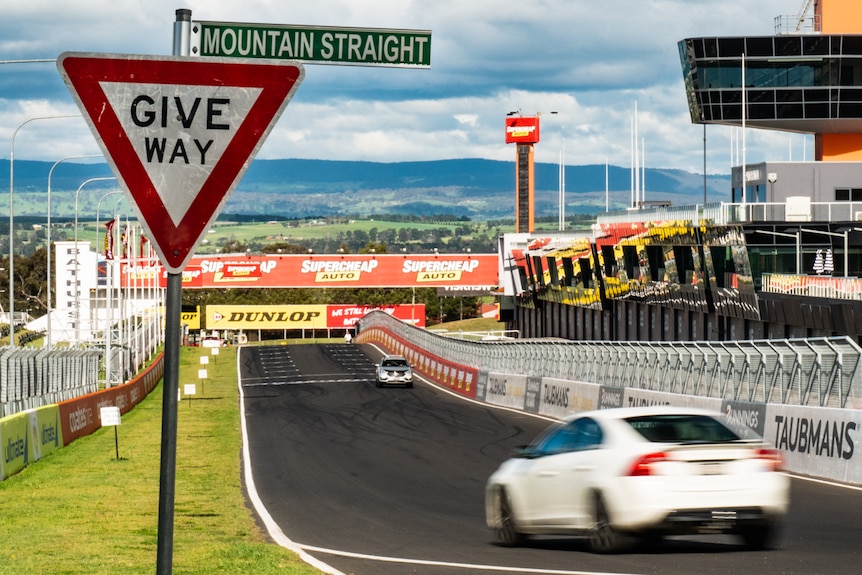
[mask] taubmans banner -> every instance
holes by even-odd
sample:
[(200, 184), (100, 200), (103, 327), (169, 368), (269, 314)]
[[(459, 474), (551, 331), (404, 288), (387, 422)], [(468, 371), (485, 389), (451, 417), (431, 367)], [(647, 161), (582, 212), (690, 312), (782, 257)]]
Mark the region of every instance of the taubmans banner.
[[(399, 287), (457, 287), (465, 289), (498, 285), (498, 263), (496, 254), (380, 255), (232, 255), (194, 256), (183, 272), (183, 288), (286, 288), (343, 287), (348, 288)], [(166, 286), (166, 274), (158, 264), (148, 265), (131, 262), (123, 266), (122, 287), (148, 287), (157, 275), (162, 287)]]
[(356, 322), (368, 313), (375, 310), (383, 311), (396, 318), (420, 327), (425, 327), (425, 304), (397, 305), (379, 307), (354, 305), (345, 305), (310, 304), (306, 305), (206, 305), (206, 325), (208, 329), (220, 330), (229, 329), (239, 330), (260, 329), (339, 329), (352, 328)]

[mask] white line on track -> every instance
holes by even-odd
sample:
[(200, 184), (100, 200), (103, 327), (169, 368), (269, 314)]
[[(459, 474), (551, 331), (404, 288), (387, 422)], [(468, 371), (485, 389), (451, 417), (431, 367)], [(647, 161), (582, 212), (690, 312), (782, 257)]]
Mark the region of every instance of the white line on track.
[(552, 575), (635, 575), (635, 574), (599, 572), (589, 571), (578, 571), (520, 567), (499, 566), (482, 564), (473, 564), (391, 557), (371, 555), (334, 550), (307, 545), (298, 545), (306, 551), (316, 552), (346, 557), (393, 563), (459, 568), (498, 572), (513, 573)]
[(369, 378), (346, 378), (342, 379), (311, 379), (282, 381), (273, 381), (261, 383), (253, 383), (245, 384), (245, 387), (262, 387), (286, 385), (302, 385), (309, 384), (332, 383), (346, 383), (367, 382)]
[(276, 543), (296, 553), (304, 561), (310, 565), (326, 573), (333, 575), (346, 575), (341, 572), (307, 553), (302, 546), (296, 544), (286, 536), (267, 510), (257, 493), (252, 472), (246, 419), (245, 415), (244, 396), (241, 372), (240, 358), (242, 351), (241, 346), (236, 355), (238, 382), (240, 401), (241, 427), (243, 442), (243, 466), (247, 491), (250, 500), (256, 511), (266, 527), (267, 531)]
[[(370, 555), (330, 549), (297, 543), (287, 537), (269, 513), (257, 492), (252, 472), (244, 401), (243, 384), (240, 375), (241, 347), (237, 356), (237, 370), (240, 401), (241, 427), (243, 442), (243, 464), (246, 487), (250, 501), (264, 524), (269, 534), (277, 544), (296, 553), (306, 563), (330, 575), (348, 575), (309, 554), (313, 552), (337, 556), (392, 563), (434, 566), (440, 566), (497, 572), (548, 575), (628, 575), (626, 574), (580, 571), (558, 570), (459, 563)], [(421, 377), (417, 377), (429, 385), (434, 385)], [(349, 381), (367, 381), (363, 378)], [(434, 386), (437, 390), (442, 388)]]
[[(344, 557), (391, 563), (435, 566), (481, 570), (492, 572), (546, 575), (634, 575), (608, 572), (578, 571), (485, 565), (437, 561), (370, 555), (331, 549), (297, 543), (287, 537), (269, 513), (257, 493), (252, 473), (245, 414), (244, 397), (239, 360), (242, 347), (236, 355), (243, 445), (244, 474), (249, 499), (266, 527), (269, 534), (277, 544), (296, 553), (306, 563), (330, 575), (348, 575), (309, 554), (312, 552)], [(430, 382), (417, 374), (417, 379), (437, 389), (459, 398), (468, 400), (486, 407), (492, 407), (549, 420), (554, 419), (523, 411), (485, 403), (462, 396)], [(862, 487), (847, 485), (809, 477), (787, 474), (803, 480), (862, 491)], [(367, 381), (364, 379), (339, 380), (340, 381)], [(252, 384), (247, 387), (260, 386), (267, 384)]]

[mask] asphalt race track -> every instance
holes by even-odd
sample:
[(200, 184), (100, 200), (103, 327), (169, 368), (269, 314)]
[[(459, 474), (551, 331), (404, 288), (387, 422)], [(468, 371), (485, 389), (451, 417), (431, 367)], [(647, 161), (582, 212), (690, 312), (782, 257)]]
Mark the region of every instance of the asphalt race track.
[(605, 556), (588, 553), (583, 541), (576, 538), (536, 538), (523, 548), (498, 548), (484, 524), (483, 490), (485, 480), (515, 446), (525, 444), (548, 425), (546, 421), (518, 413), (491, 408), (454, 397), (419, 380), (413, 389), (374, 387), (373, 362), (381, 354), (371, 347), (347, 344), (242, 347), (238, 360), (248, 434), (248, 451), (255, 489), (267, 514), (293, 543), (340, 573), (360, 575), (531, 573), (748, 574), (858, 574), (862, 568), (862, 491), (794, 478), (790, 514), (778, 549), (764, 552), (747, 551), (731, 536), (670, 538), (654, 549), (635, 546), (622, 554)]

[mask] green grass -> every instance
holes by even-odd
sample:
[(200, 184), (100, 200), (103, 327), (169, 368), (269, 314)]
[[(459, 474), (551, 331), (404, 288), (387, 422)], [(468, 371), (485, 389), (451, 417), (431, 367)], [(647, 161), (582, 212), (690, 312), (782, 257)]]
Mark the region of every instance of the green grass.
[(483, 318), (474, 318), (443, 323), (435, 325), (429, 328), (429, 331), (441, 331), (456, 332), (460, 331), (467, 332), (483, 332), (500, 331), (506, 329), (505, 323), (500, 322), (493, 318)]
[[(58, 451), (0, 483), (0, 575), (27, 573), (51, 575), (154, 574), (157, 548), (162, 385), (122, 419), (118, 432), (119, 460), (116, 456), (114, 428), (105, 428)], [(200, 348), (181, 348), (180, 389), (187, 383), (197, 383), (197, 395), (179, 402), (177, 446), (173, 573), (187, 575), (240, 574), (269, 575), (308, 575), (321, 573), (300, 561), (296, 555), (268, 541), (246, 506), (241, 483), (241, 439), (234, 348), (226, 348), (207, 366), (208, 378), (202, 384), (198, 378)]]

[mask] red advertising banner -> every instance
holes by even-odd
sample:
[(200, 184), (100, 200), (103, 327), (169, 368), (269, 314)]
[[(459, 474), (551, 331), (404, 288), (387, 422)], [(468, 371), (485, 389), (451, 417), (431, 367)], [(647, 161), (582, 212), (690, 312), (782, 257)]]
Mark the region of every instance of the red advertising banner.
[[(498, 260), (496, 254), (379, 255), (316, 255), (275, 254), (250, 255), (228, 255), (194, 256), (183, 272), (183, 288), (305, 288), (442, 287), (456, 287), (492, 291), (498, 287)], [(132, 263), (123, 265), (122, 287), (140, 287), (148, 285), (145, 278), (150, 278), (155, 266)], [(163, 268), (160, 272), (160, 286), (166, 286), (166, 274)]]
[(327, 305), (327, 327), (334, 328), (345, 328), (352, 327), (364, 316), (372, 311), (378, 310), (387, 313), (393, 317), (411, 324), (417, 327), (425, 327), (425, 304), (402, 304), (398, 305), (382, 306)]
[(155, 388), (163, 376), (164, 364), (161, 357), (143, 372), (127, 383), (72, 399), (59, 403), (63, 444), (67, 445), (77, 438), (93, 433), (101, 427), (100, 412), (101, 407), (115, 406), (119, 408), (122, 414), (127, 413)]
[(506, 123), (506, 143), (531, 144), (539, 143), (540, 137), (540, 126), (539, 117), (507, 117), (505, 121)]

